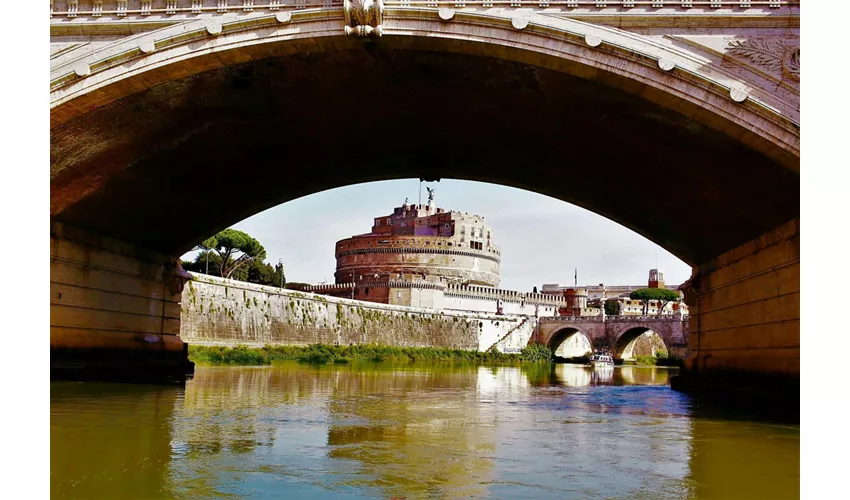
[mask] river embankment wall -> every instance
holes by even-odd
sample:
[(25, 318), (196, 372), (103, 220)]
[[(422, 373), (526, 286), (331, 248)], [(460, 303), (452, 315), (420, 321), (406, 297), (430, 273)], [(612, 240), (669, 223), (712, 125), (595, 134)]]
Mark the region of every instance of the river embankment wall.
[(518, 335), (527, 338), (537, 319), (528, 317), (440, 310), (382, 304), (289, 290), (192, 273), (193, 279), (185, 285), (181, 307), (180, 337), (185, 343), (201, 345), (253, 346), (274, 345), (306, 345), (318, 343), (346, 345), (357, 344), (373, 344), (406, 347), (435, 347), (485, 351), (495, 344), (501, 349), (515, 347), (520, 343), (512, 338)]

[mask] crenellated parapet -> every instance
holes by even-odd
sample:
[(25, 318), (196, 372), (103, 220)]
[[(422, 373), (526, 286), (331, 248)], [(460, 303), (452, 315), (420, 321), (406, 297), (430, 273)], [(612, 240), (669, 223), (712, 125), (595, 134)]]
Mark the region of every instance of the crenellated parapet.
[(565, 305), (564, 297), (538, 293), (536, 294), (483, 286), (449, 284), (444, 292), (448, 296), (489, 299), (494, 301), (499, 300), (506, 302), (522, 303), (534, 305), (535, 304), (558, 307)]
[(321, 294), (346, 291), (350, 291), (356, 285), (353, 283), (336, 283), (332, 284), (324, 284), (305, 286), (298, 289), (303, 291)]

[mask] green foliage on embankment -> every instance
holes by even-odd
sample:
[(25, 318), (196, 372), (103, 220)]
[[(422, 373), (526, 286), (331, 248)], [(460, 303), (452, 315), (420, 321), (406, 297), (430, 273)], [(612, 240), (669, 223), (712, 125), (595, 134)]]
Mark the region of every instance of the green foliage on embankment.
[(316, 344), (307, 346), (267, 346), (260, 348), (238, 347), (203, 346), (189, 345), (189, 358), (200, 365), (266, 365), (282, 361), (295, 361), (312, 364), (347, 363), (355, 360), (377, 362), (457, 362), (481, 364), (514, 364), (551, 361), (551, 352), (544, 346), (527, 346), (520, 354), (508, 354), (493, 350), (485, 352), (426, 347), (401, 347), (369, 345), (335, 346), (323, 344)]
[(634, 362), (626, 362), (625, 364), (649, 365), (664, 366), (679, 366), (681, 362), (680, 359), (673, 357), (668, 357), (667, 353), (659, 351), (655, 356), (637, 356)]

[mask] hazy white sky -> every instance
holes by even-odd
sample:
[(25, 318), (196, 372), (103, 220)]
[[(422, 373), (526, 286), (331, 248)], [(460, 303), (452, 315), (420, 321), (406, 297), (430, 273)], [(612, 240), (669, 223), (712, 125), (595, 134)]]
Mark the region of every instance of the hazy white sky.
[[(491, 184), (454, 180), (423, 184), (423, 202), (427, 197), (424, 186), (434, 188), (437, 205), (442, 208), (482, 215), (493, 229), (494, 242), (502, 247), (501, 288), (528, 291), (545, 283), (572, 284), (575, 268), (578, 272), (579, 284), (633, 285), (646, 283), (648, 270), (658, 263), (668, 284), (679, 284), (690, 277), (690, 267), (654, 243), (616, 223), (586, 210), (558, 200), (527, 191)], [(283, 259), (287, 281), (313, 283), (332, 282), (335, 268), (334, 247), (336, 241), (357, 234), (369, 233), (374, 217), (389, 214), (408, 197), (411, 204), (418, 201), (419, 180), (411, 179), (360, 184), (318, 193), (283, 204), (251, 217), (234, 226), (259, 240), (267, 250), (267, 261), (274, 264)]]

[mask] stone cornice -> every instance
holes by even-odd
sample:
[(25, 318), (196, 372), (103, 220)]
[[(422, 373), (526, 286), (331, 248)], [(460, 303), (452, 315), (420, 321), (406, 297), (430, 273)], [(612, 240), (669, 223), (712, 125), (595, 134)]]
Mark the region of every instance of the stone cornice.
[[(619, 18), (640, 19), (650, 21), (655, 18), (714, 19), (758, 19), (768, 17), (779, 18), (799, 15), (800, 0), (516, 0), (388, 0), (383, 3), (387, 6), (422, 7), (446, 7), (454, 9), (521, 9), (525, 11), (536, 11), (556, 15), (582, 16), (602, 20), (615, 20)], [(56, 2), (51, 2), (50, 16), (52, 20), (93, 18), (98, 20), (184, 18), (201, 15), (213, 14), (217, 15), (258, 13), (308, 9), (318, 7), (342, 7), (343, 0), (304, 0), (297, 2), (285, 0), (107, 0), (100, 2), (79, 2), (75, 0), (64, 1), (64, 8), (54, 8)]]
[[(442, 1), (420, 0), (391, 0), (384, 3), (387, 10), (398, 8), (430, 8), (439, 7), (450, 12), (511, 13), (522, 16), (533, 13), (560, 18), (566, 18), (624, 29), (640, 29), (751, 28), (799, 29), (800, 21), (799, 2), (791, 1), (675, 1), (596, 1), (540, 0), (536, 1), (506, 0)], [(50, 30), (51, 36), (126, 36), (159, 29), (193, 20), (214, 18), (249, 19), (271, 14), (291, 15), (291, 13), (320, 9), (324, 11), (338, 10), (342, 16), (342, 0), (304, 0), (299, 6), (282, 2), (253, 2), (250, 8), (241, 7), (241, 2), (232, 0), (226, 8), (220, 8), (216, 2), (200, 2), (207, 4), (196, 8), (189, 5), (191, 0), (177, 1), (178, 8), (165, 8), (165, 1), (153, 2), (154, 6), (163, 3), (159, 8), (141, 9), (142, 0), (129, 0), (127, 9), (120, 11), (109, 6), (118, 2), (103, 2), (106, 7), (98, 11), (88, 10), (51, 10)]]

